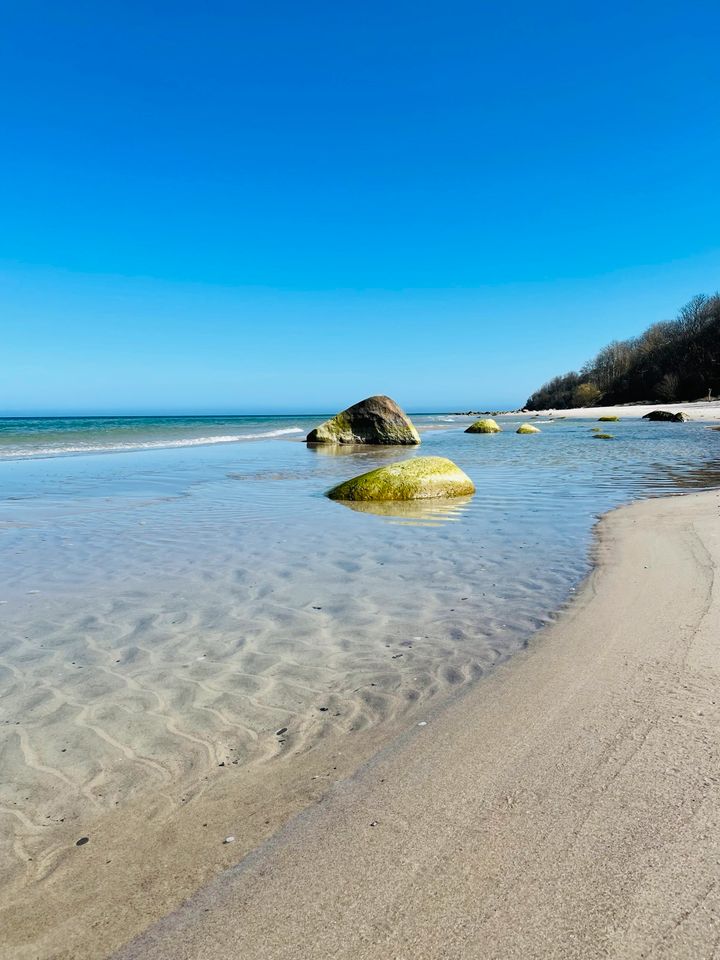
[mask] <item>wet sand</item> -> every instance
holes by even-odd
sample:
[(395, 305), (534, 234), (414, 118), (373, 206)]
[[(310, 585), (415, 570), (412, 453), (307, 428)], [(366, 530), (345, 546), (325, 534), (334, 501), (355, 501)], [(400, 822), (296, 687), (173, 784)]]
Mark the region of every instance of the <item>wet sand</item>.
[[(44, 756), (56, 733), (52, 728), (38, 751), (20, 723), (17, 756), (9, 748), (3, 755), (5, 776), (19, 798), (17, 805), (0, 805), (9, 827), (2, 839), (7, 852), (0, 896), (0, 957), (4, 960), (94, 960), (105, 956), (174, 908), (281, 828), (292, 815), (321, 801), (331, 786), (351, 774), (387, 742), (423, 716), (431, 700), (444, 698), (442, 676), (411, 700), (404, 698), (395, 679), (372, 672), (372, 680), (360, 670), (342, 676), (342, 688), (333, 692), (324, 674), (334, 664), (328, 651), (327, 662), (308, 678), (308, 692), (300, 689), (297, 664), (290, 662), (285, 683), (299, 705), (295, 714), (279, 709), (271, 727), (263, 711), (274, 717), (259, 691), (252, 704), (256, 711), (245, 710), (245, 725), (230, 738), (193, 725), (198, 705), (189, 700), (162, 711), (152, 700), (140, 707), (154, 712), (131, 744), (111, 723), (102, 728), (89, 709), (68, 721), (64, 706), (58, 710), (61, 733), (85, 762), (92, 756), (95, 775), (86, 783), (82, 764), (55, 766)], [(167, 724), (167, 754), (153, 761), (147, 737), (159, 719)], [(93, 737), (112, 738), (119, 760), (110, 752), (95, 760)], [(132, 791), (130, 797), (112, 802), (122, 770)], [(173, 734), (188, 739), (183, 768), (178, 766)], [(249, 751), (241, 735), (254, 727), (266, 728)], [(107, 706), (121, 712), (128, 708), (117, 699)], [(284, 689), (277, 687), (275, 699), (280, 702)], [(408, 673), (408, 680), (421, 680), (417, 673)], [(145, 698), (150, 688), (137, 686)], [(84, 787), (78, 799), (76, 782)]]
[(118, 960), (230, 960), (313, 960), (317, 958), (563, 958), (614, 957), (693, 958), (718, 956), (720, 937), (720, 648), (717, 642), (720, 596), (715, 574), (720, 554), (720, 494), (713, 492), (641, 502), (612, 513), (600, 524), (596, 567), (575, 602), (532, 645), (421, 726), (419, 717), (400, 738), (252, 853), (199, 892), (187, 904), (115, 955)]

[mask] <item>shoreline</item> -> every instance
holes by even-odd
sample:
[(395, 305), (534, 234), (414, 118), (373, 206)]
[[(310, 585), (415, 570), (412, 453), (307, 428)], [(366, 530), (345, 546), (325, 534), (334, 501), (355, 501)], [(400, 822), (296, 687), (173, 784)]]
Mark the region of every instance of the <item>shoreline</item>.
[(689, 421), (710, 422), (720, 421), (720, 400), (708, 401), (680, 402), (669, 403), (614, 405), (560, 409), (532, 410), (524, 412), (502, 413), (497, 417), (511, 417), (515, 418), (525, 416), (529, 418), (540, 416), (545, 417), (595, 420), (604, 416), (617, 416), (622, 420), (636, 420), (655, 410), (665, 410), (673, 413), (682, 412), (688, 415)]
[(693, 957), (714, 955), (720, 899), (720, 777), (717, 773), (717, 728), (720, 718), (720, 657), (715, 640), (720, 594), (714, 573), (720, 558), (720, 492), (707, 492), (640, 501), (610, 512), (597, 527), (594, 570), (555, 623), (534, 636), (527, 650), (511, 658), (432, 717), (426, 727), (414, 726), (234, 867), (217, 877), (175, 912), (116, 954), (117, 960), (180, 958), (296, 958), (335, 957), (593, 957)]
[[(1, 960), (36, 960), (42, 956), (56, 960), (88, 960), (107, 955), (172, 911), (190, 896), (190, 903), (236, 865), (249, 861), (292, 827), (292, 823), (333, 798), (334, 792), (344, 790), (365, 768), (403, 745), (417, 733), (416, 724), (429, 721), (422, 734), (433, 730), (446, 711), (463, 704), (476, 688), (484, 689), (493, 676), (526, 655), (518, 652), (496, 666), (487, 676), (438, 699), (422, 700), (401, 715), (387, 718), (385, 723), (340, 736), (324, 736), (310, 751), (291, 754), (271, 763), (211, 770), (192, 791), (179, 784), (86, 821), (78, 833), (78, 822), (53, 825), (60, 835), (60, 846), (27, 865), (28, 884), (6, 888), (0, 906), (0, 923), (5, 931), (0, 953)], [(655, 501), (640, 501), (611, 511), (596, 523), (589, 559), (594, 567), (602, 562), (603, 530), (615, 514), (649, 502), (676, 502), (689, 496), (674, 496)], [(557, 609), (552, 626), (529, 636), (532, 649), (540, 638), (556, 629), (575, 608), (594, 575), (593, 570)], [(90, 835), (92, 841), (76, 850), (75, 843), (81, 833)], [(233, 845), (221, 843), (228, 834), (237, 836)]]

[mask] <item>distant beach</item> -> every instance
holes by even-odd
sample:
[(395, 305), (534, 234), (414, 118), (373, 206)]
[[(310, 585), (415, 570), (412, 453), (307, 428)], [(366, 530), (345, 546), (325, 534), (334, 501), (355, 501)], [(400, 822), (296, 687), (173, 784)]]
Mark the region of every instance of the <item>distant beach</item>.
[[(520, 438), (514, 430), (528, 415), (500, 417), (504, 432), (485, 438), (464, 433), (471, 418), (440, 413), (414, 417), (424, 439), (420, 449), (313, 449), (297, 442), (318, 418), (188, 418), (121, 421), (2, 423), (0, 446), (2, 568), (0, 665), (4, 777), (0, 799), (3, 830), (0, 914), (5, 935), (0, 957), (86, 959), (108, 954), (280, 830), (291, 816), (317, 803), (394, 738), (438, 717), (442, 707), (524, 648), (536, 632), (552, 623), (591, 568), (592, 531), (600, 514), (629, 501), (716, 486), (720, 483), (720, 437), (703, 422), (649, 424), (625, 417), (612, 428), (616, 443), (595, 444), (587, 420), (539, 416), (540, 435)], [(409, 510), (362, 512), (326, 500), (324, 491), (349, 475), (420, 453), (452, 457), (472, 477), (478, 492), (449, 507), (431, 503)]]
[(531, 411), (530, 416), (552, 416), (591, 420), (606, 416), (616, 416), (622, 419), (637, 420), (654, 411), (663, 410), (675, 413), (681, 412), (687, 415), (690, 420), (716, 422), (720, 420), (720, 400), (706, 401), (702, 401), (678, 403), (665, 403), (661, 401), (654, 403), (602, 405), (587, 407), (577, 407), (565, 409), (553, 409), (537, 411)]

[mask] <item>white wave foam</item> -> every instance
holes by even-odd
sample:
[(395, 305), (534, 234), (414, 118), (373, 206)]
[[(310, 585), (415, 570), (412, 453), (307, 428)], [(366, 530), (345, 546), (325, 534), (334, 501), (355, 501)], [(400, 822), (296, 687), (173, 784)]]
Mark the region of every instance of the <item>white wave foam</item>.
[(304, 433), (303, 428), (291, 427), (257, 433), (188, 438), (174, 440), (166, 439), (153, 441), (106, 444), (93, 444), (65, 446), (8, 448), (4, 449), (0, 448), (0, 459), (47, 457), (89, 453), (106, 453), (139, 451), (149, 449), (176, 448), (253, 440), (271, 439), (291, 434)]

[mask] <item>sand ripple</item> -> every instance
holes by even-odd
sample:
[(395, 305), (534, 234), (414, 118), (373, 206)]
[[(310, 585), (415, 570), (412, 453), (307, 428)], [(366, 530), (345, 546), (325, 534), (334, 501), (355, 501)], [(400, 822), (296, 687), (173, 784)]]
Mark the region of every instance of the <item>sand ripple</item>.
[[(479, 490), (472, 500), (433, 515), (371, 516), (325, 501), (321, 492), (338, 480), (384, 461), (381, 450), (330, 457), (287, 442), (269, 455), (255, 445), (144, 455), (131, 470), (114, 457), (13, 464), (24, 481), (0, 507), (3, 567), (0, 613), (0, 867), (11, 888), (50, 875), (66, 852), (70, 826), (79, 838), (90, 818), (148, 796), (154, 809), (177, 807), (202, 792), (221, 765), (258, 768), (300, 757), (322, 744), (386, 726), (466, 685), (516, 650), (547, 620), (587, 569), (589, 534), (598, 513), (644, 489), (650, 475), (657, 490), (706, 483), (706, 474), (664, 470), (633, 446), (630, 460), (598, 472), (598, 444), (576, 442), (571, 463), (561, 445), (549, 446), (550, 429), (539, 444), (516, 444), (510, 432), (485, 443), (462, 433), (428, 435), (427, 452), (447, 454), (466, 465)], [(618, 480), (628, 462), (641, 464), (623, 487)], [(628, 458), (621, 442), (601, 456)], [(551, 431), (583, 429), (555, 424)], [(666, 435), (694, 437), (691, 430)]]

